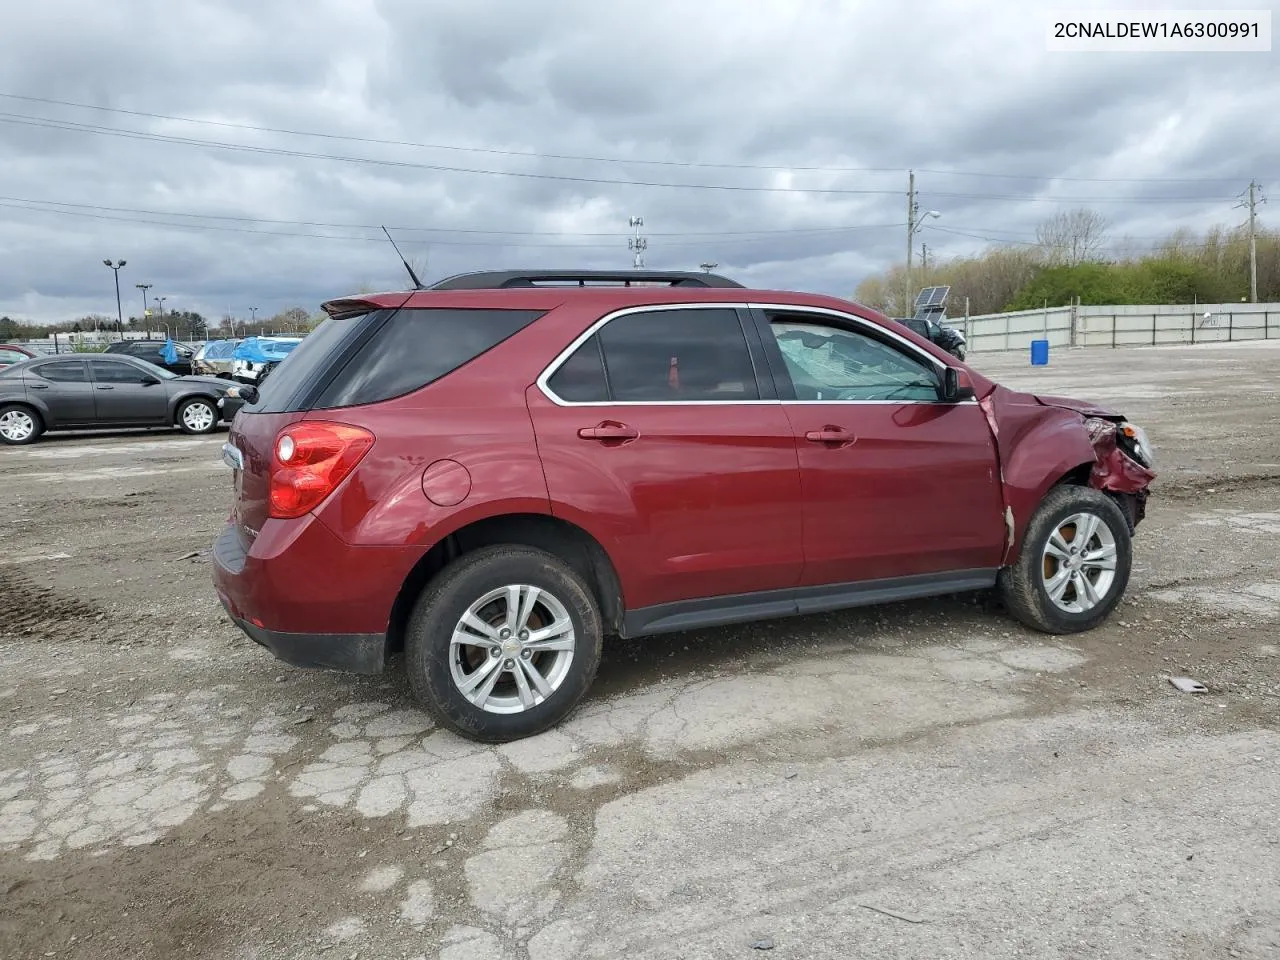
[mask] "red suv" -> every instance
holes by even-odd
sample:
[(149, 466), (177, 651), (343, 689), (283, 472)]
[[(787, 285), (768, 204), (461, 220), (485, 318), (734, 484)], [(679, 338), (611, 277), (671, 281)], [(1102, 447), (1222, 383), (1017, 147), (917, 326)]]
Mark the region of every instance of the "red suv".
[(323, 324), (292, 353), (235, 418), (223, 456), (234, 470), (235, 508), (215, 547), (214, 579), (222, 604), (246, 634), (288, 663), (376, 674), (402, 649), (414, 694), (441, 723), (474, 740), (506, 741), (547, 729), (573, 709), (594, 679), (605, 635), (635, 636), (996, 587), (1015, 618), (1039, 630), (1063, 634), (1093, 628), (1109, 614), (1126, 588), (1132, 563), (1131, 536), (1145, 511), (1152, 456), (1144, 433), (1115, 413), (1078, 401), (1018, 393), (995, 384), (906, 328), (862, 306), (829, 296), (750, 290), (714, 274), (637, 272), (491, 272), (460, 275), (425, 289), (331, 301)]

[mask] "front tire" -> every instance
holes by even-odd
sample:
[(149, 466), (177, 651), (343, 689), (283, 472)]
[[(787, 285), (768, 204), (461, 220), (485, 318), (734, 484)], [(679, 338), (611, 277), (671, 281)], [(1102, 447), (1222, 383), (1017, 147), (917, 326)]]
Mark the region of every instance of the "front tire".
[(1017, 561), (999, 574), (999, 590), (1010, 615), (1028, 627), (1051, 634), (1067, 634), (1091, 630), (1105, 620), (1125, 593), (1132, 566), (1132, 544), (1128, 522), (1120, 509), (1109, 496), (1093, 488), (1070, 485), (1053, 489), (1036, 510), (1028, 526)]
[(40, 415), (27, 406), (19, 404), (0, 405), (0, 442), (9, 445), (23, 445), (35, 442), (44, 431), (44, 426)]
[(215, 430), (219, 421), (219, 414), (217, 409), (210, 400), (203, 398), (195, 398), (186, 401), (178, 408), (176, 416), (177, 425), (185, 433), (195, 435), (209, 434)]
[(603, 630), (599, 608), (587, 584), (571, 567), (552, 554), (529, 546), (501, 545), (482, 548), (455, 561), (427, 585), (414, 610), (406, 632), (406, 665), (413, 696), (440, 724), (469, 739), (485, 742), (506, 742), (534, 735), (559, 723), (573, 710), (593, 682), (601, 658)]

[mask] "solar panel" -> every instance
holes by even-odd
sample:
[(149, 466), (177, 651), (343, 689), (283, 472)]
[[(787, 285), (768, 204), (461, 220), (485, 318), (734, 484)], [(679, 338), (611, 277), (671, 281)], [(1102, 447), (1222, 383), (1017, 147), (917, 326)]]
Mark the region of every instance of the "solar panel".
[(931, 286), (921, 290), (915, 301), (915, 306), (917, 310), (923, 307), (942, 307), (945, 303), (950, 290), (950, 286)]

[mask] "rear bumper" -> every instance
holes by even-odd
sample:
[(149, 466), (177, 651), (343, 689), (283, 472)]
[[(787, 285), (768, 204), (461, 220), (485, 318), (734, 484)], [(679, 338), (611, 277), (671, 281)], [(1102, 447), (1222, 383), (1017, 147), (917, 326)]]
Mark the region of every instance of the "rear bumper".
[(359, 674), (374, 675), (382, 673), (385, 667), (386, 636), (375, 634), (305, 634), (280, 632), (258, 627), (236, 616), (224, 598), (223, 605), (234, 623), (254, 642), (270, 651), (278, 659), (296, 667), (328, 669)]
[(392, 550), (363, 550), (347, 547), (310, 517), (262, 532), (246, 552), (236, 525), (228, 524), (213, 545), (212, 579), (220, 602), (237, 626), (251, 639), (283, 661), (301, 667), (327, 668), (363, 674), (378, 674), (385, 668), (389, 614), (403, 576), (399, 568), (407, 558)]

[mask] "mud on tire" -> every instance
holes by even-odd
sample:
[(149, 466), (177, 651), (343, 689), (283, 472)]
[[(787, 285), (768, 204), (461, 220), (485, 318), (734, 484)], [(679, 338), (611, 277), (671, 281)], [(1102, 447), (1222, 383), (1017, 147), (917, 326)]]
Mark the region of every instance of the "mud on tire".
[(1073, 485), (1057, 487), (1046, 496), (1029, 522), (1017, 560), (999, 574), (998, 591), (1009, 613), (1026, 626), (1050, 634), (1067, 634), (1090, 630), (1105, 620), (1125, 593), (1132, 566), (1131, 532), (1127, 518), (1112, 498), (1094, 488)]
[(583, 579), (568, 565), (549, 552), (525, 546), (499, 545), (475, 550), (449, 565), (426, 586), (415, 607), (406, 629), (405, 660), (411, 688), (417, 701), (442, 725), (470, 739), (486, 742), (505, 742), (537, 734), (560, 722), (573, 710), (593, 682), (601, 657), (603, 628), (597, 602)]

